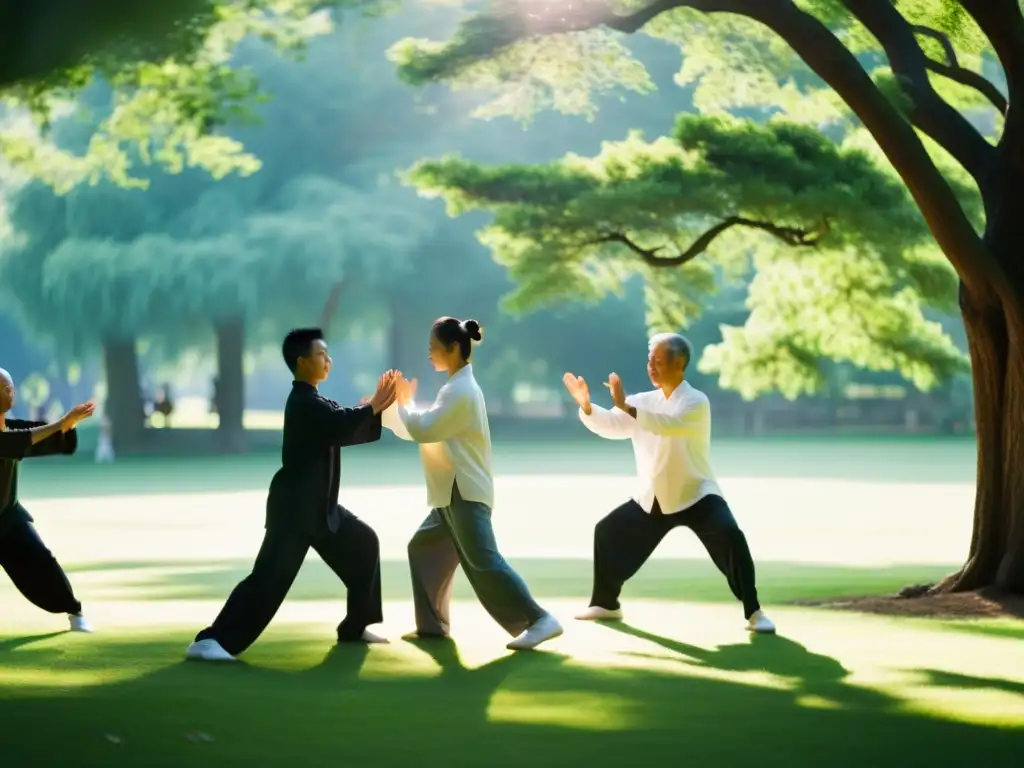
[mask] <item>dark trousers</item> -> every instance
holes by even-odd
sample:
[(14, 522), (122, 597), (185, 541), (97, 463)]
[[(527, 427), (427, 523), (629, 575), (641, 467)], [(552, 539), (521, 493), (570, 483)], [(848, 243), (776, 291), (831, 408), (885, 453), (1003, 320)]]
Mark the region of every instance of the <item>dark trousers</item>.
[(22, 595), (42, 610), (55, 614), (64, 613), (75, 615), (81, 612), (81, 604), (75, 597), (71, 586), (62, 568), (39, 536), (33, 524), (25, 519), (5, 527), (0, 537), (0, 563)]
[(732, 593), (742, 602), (747, 619), (760, 608), (755, 585), (755, 569), (746, 539), (724, 499), (716, 495), (709, 495), (683, 511), (668, 515), (661, 514), (657, 501), (650, 515), (632, 499), (619, 507), (596, 524), (594, 544), (594, 581), (591, 605), (613, 610), (619, 608), (619, 598), (624, 583), (637, 573), (669, 531), (680, 526), (688, 527), (696, 534), (718, 568), (726, 577)]
[(214, 639), (232, 655), (242, 653), (254, 643), (270, 623), (283, 602), (295, 579), (311, 546), (346, 586), (347, 592), (347, 615), (337, 628), (338, 641), (359, 640), (367, 626), (383, 621), (382, 607), (379, 542), (373, 529), (340, 506), (336, 530), (311, 535), (300, 530), (277, 525), (268, 528), (250, 575), (237, 585), (212, 625), (199, 633), (195, 640)]

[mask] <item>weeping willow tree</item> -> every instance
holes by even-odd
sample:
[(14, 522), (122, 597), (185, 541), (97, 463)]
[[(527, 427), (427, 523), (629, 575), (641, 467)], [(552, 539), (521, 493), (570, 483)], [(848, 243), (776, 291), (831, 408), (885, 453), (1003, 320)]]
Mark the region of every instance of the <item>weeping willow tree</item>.
[[(381, 291), (410, 272), (412, 250), (432, 225), (418, 213), (408, 211), (384, 191), (372, 195), (323, 177), (303, 175), (286, 185), (269, 205), (259, 211), (246, 210), (235, 197), (215, 187), (179, 215), (162, 219), (156, 196), (111, 185), (81, 188), (59, 197), (39, 181), (12, 198), (11, 219), (17, 232), (0, 252), (0, 278), (6, 303), (38, 338), (48, 341), (63, 357), (81, 359), (97, 348), (102, 352), (114, 438), (120, 451), (130, 452), (142, 439), (144, 424), (138, 356), (143, 341), (170, 359), (189, 349), (216, 350), (221, 444), (226, 451), (242, 447), (244, 395), (244, 353), (278, 343), (286, 328), (320, 322), (331, 326), (364, 315)], [(346, 302), (345, 318), (335, 317), (340, 298)]]

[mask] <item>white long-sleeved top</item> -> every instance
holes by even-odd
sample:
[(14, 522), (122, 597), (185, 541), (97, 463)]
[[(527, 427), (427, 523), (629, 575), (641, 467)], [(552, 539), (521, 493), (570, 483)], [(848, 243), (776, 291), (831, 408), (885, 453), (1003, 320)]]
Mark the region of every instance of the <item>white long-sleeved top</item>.
[(464, 500), (478, 502), (494, 507), (491, 440), (484, 396), (474, 377), (471, 365), (467, 365), (449, 378), (441, 388), (433, 405), (424, 409), (394, 405), (382, 413), (382, 424), (400, 438), (418, 442), (426, 480), (428, 504), (433, 508), (447, 507), (451, 503), (453, 483), (457, 482), (460, 494)]
[(632, 439), (638, 482), (633, 498), (645, 511), (651, 512), (656, 497), (664, 514), (671, 514), (688, 508), (707, 495), (722, 495), (710, 464), (711, 411), (707, 396), (684, 381), (668, 399), (658, 390), (631, 395), (625, 401), (636, 410), (636, 418), (617, 408), (610, 410), (592, 404), (590, 416), (580, 409), (579, 416), (584, 425), (597, 435), (609, 439)]

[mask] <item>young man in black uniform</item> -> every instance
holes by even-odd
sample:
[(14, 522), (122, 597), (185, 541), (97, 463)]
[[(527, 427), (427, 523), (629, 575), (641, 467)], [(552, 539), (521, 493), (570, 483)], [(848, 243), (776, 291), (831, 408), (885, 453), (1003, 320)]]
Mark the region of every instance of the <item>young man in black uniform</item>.
[(51, 423), (7, 419), (7, 414), (15, 405), (16, 391), (13, 379), (7, 371), (0, 369), (0, 563), (18, 590), (36, 606), (51, 613), (68, 615), (71, 631), (92, 632), (91, 628), (83, 616), (81, 604), (76, 598), (64, 571), (37, 533), (32, 518), (18, 500), (17, 491), (18, 469), (21, 460), (50, 455), (72, 455), (77, 447), (76, 424), (93, 414), (95, 407), (92, 403), (82, 404), (71, 410), (57, 422)]
[(213, 624), (199, 633), (185, 654), (188, 659), (207, 661), (229, 661), (249, 647), (267, 627), (289, 591), (309, 548), (313, 547), (347, 587), (348, 614), (337, 628), (338, 642), (387, 642), (366, 629), (383, 620), (380, 578), (379, 543), (375, 532), (338, 503), (341, 447), (374, 442), (381, 437), (381, 412), (394, 403), (396, 379), (391, 370), (380, 377), (376, 392), (365, 405), (347, 409), (320, 395), (317, 386), (328, 378), (332, 364), (320, 329), (297, 329), (288, 334), (283, 345), (283, 356), (295, 379), (285, 407), (281, 468), (272, 479), (267, 504), (265, 537), (250, 575), (237, 585)]

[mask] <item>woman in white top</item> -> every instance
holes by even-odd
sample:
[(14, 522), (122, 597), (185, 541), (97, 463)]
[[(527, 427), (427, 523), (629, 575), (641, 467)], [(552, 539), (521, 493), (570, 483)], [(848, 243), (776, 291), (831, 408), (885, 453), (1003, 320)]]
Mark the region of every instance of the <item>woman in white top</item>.
[(536, 603), (523, 580), (499, 553), (492, 525), (493, 490), (491, 441), (484, 397), (473, 375), (470, 359), (473, 343), (482, 339), (478, 322), (445, 317), (435, 321), (430, 333), (429, 358), (435, 369), (449, 375), (432, 406), (418, 410), (412, 405), (417, 381), (400, 379), (396, 404), (383, 413), (383, 424), (399, 437), (419, 443), (431, 511), (409, 543), (408, 549), (413, 585), (417, 636), (422, 637), (447, 637), (450, 628), (449, 609), (454, 573), (460, 564), (480, 602), (493, 618), (515, 638), (506, 647), (515, 650), (528, 650), (563, 633), (559, 622)]

